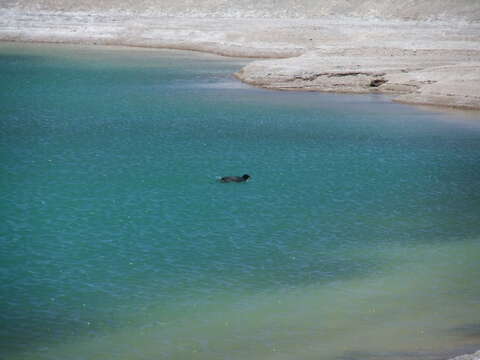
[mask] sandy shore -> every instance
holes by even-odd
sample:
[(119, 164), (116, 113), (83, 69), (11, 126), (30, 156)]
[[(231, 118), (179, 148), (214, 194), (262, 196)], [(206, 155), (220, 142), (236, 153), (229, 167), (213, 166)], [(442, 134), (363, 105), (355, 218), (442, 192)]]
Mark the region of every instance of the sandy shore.
[(420, 21), (361, 19), (350, 17), (324, 17), (316, 19), (259, 19), (163, 17), (114, 13), (96, 14), (77, 12), (34, 12), (0, 9), (0, 40), (121, 45), (196, 50), (231, 56), (266, 58), (270, 60), (254, 60), (235, 75), (246, 83), (272, 89), (356, 93), (383, 93), (391, 95), (395, 101), (419, 104), (449, 106), (468, 109), (480, 109), (480, 23), (463, 21)]

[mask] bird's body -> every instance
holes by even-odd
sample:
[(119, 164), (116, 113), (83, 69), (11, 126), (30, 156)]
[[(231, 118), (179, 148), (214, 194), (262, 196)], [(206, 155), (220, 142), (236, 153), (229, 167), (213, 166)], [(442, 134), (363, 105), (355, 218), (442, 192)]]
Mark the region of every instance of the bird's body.
[(250, 175), (246, 174), (242, 175), (244, 176), (230, 176), (222, 177), (220, 180), (220, 181), (225, 183), (232, 182), (245, 182), (250, 179)]

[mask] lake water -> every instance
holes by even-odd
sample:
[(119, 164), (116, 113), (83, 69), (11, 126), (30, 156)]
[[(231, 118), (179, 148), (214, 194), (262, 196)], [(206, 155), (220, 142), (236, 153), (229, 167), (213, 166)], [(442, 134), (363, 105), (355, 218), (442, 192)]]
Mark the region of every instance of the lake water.
[[(227, 360), (439, 359), (480, 348), (480, 113), (441, 113), (392, 103), (382, 97), (267, 91), (242, 85), (230, 76), (247, 61), (193, 53), (134, 49), (1, 43), (0, 48), (1, 221), (0, 234), (0, 359), (123, 360)], [(251, 174), (248, 183), (221, 184), (218, 176)]]

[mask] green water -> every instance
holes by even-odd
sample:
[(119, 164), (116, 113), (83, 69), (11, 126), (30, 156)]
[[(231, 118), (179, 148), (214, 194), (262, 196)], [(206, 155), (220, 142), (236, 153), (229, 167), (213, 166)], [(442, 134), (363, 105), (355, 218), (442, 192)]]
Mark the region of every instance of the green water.
[[(231, 77), (246, 61), (199, 54), (164, 51), (2, 43), (0, 47), (1, 224), (0, 231), (0, 359), (138, 360), (343, 359), (415, 358), (442, 359), (451, 354), (480, 348), (480, 115), (476, 113), (437, 113), (392, 103), (381, 97), (264, 91), (243, 85)], [(243, 184), (220, 184), (218, 176), (250, 174), (253, 180)]]

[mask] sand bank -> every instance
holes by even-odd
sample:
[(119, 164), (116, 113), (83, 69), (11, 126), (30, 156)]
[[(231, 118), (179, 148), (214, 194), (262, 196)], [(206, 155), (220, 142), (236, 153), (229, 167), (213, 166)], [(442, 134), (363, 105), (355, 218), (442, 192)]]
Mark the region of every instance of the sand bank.
[(235, 75), (246, 83), (272, 89), (356, 93), (382, 93), (392, 95), (394, 100), (409, 103), (448, 106), (470, 109), (480, 109), (480, 22), (463, 20), (447, 21), (443, 20), (417, 21), (398, 19), (358, 18), (343, 16), (326, 16), (314, 19), (300, 18), (238, 18), (180, 17), (111, 12), (98, 13), (54, 11), (31, 11), (5, 8), (0, 10), (0, 40), (121, 45), (195, 50), (209, 52), (221, 55), (271, 59), (253, 61)]

